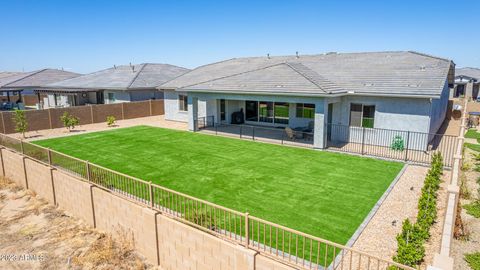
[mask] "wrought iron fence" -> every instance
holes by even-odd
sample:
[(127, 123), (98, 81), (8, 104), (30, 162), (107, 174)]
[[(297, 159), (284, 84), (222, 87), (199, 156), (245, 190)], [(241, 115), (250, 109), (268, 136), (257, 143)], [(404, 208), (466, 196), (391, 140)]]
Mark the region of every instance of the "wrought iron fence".
[(236, 242), (267, 256), (279, 259), (288, 264), (307, 269), (389, 269), (393, 266), (399, 269), (414, 270), (413, 268), (387, 260), (317, 237), (304, 233), (231, 209), (169, 189), (155, 184), (102, 167), (98, 165), (45, 148), (0, 134), (0, 145), (35, 159), (72, 174), (93, 185), (98, 186), (153, 209), (158, 210), (164, 214), (220, 237)]
[(327, 141), (326, 148), (338, 151), (353, 153), (416, 163), (429, 164), (431, 160), (431, 156), (436, 152), (440, 152), (444, 158), (444, 166), (452, 167), (454, 151), (457, 141), (455, 136), (408, 131), (346, 126), (347, 125), (327, 124)]
[(243, 125), (239, 125), (220, 123), (215, 123), (213, 115), (206, 117), (201, 117), (196, 121), (198, 129), (212, 134), (251, 140), (256, 141), (260, 141), (281, 144), (287, 144), (300, 146), (309, 148), (313, 148), (314, 133), (300, 130), (291, 129), (289, 130), (283, 126), (277, 128), (242, 124)]
[[(430, 164), (432, 154), (439, 151), (444, 158), (444, 166), (451, 167), (453, 163), (454, 150), (457, 142), (456, 136), (408, 131), (374, 128), (348, 126), (335, 124), (325, 124), (326, 136), (326, 149), (331, 150), (358, 154), (422, 164)], [(238, 125), (219, 123), (215, 123), (215, 116), (199, 117), (195, 122), (196, 131), (200, 131), (208, 132), (212, 134), (251, 140), (282, 144), (288, 144), (305, 147), (313, 148), (314, 144), (314, 133), (282, 127), (277, 128), (249, 125), (244, 124)]]

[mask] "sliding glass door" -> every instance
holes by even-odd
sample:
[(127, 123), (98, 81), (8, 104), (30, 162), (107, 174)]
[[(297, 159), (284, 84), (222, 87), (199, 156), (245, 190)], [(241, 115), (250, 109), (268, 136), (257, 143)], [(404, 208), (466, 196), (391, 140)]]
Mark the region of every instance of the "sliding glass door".
[(245, 117), (246, 121), (253, 121), (257, 122), (258, 120), (258, 101), (247, 101), (245, 102), (246, 106), (246, 113)]
[(255, 101), (246, 101), (245, 104), (246, 117), (246, 121), (269, 123), (283, 124), (287, 125), (289, 122), (289, 103), (283, 102), (277, 102)]
[(259, 101), (259, 116), (260, 114), (259, 122), (273, 123), (273, 102), (265, 102), (261, 101), (260, 103)]

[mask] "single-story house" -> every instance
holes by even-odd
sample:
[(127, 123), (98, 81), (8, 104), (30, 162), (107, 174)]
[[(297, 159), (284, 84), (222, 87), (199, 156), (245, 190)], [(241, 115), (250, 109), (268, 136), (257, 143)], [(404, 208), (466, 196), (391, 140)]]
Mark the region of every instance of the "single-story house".
[(480, 69), (476, 68), (466, 67), (464, 68), (457, 68), (455, 71), (455, 87), (451, 93), (451, 97), (454, 98), (462, 97), (471, 98), (475, 100), (477, 99), (479, 93), (480, 83)]
[[(0, 91), (3, 97), (5, 105), (1, 105), (10, 108), (11, 103), (24, 103), (24, 98), (22, 98), (22, 94), (28, 96), (29, 98), (33, 96), (35, 90), (40, 88), (48, 84), (79, 76), (80, 74), (62, 70), (54, 69), (42, 69), (37, 71), (17, 73), (12, 73), (8, 76), (0, 77)], [(11, 96), (18, 96), (15, 98)]]
[(90, 104), (107, 104), (163, 98), (163, 93), (155, 88), (167, 81), (177, 77), (188, 71), (188, 69), (172, 65), (166, 64), (144, 63), (145, 64), (113, 66), (114, 67), (58, 82), (47, 85), (36, 92), (48, 94), (43, 101), (44, 107), (61, 107), (76, 106)]
[(418, 132), (426, 134), (423, 149), (431, 136), (427, 134), (437, 132), (445, 118), (449, 96), (450, 87), (453, 87), (455, 64), (450, 60), (410, 51), (394, 52), (340, 53), (331, 53), (315, 55), (298, 55), (289, 56), (236, 58), (201, 66), (158, 87), (165, 92), (165, 119), (187, 122), (190, 130), (196, 130), (196, 119), (203, 117), (211, 117), (216, 124), (227, 124), (236, 123), (238, 119), (231, 118), (240, 112), (245, 124), (274, 127), (289, 127), (293, 128), (309, 126), (313, 127), (313, 145), (317, 148), (324, 148), (328, 140), (340, 135), (332, 131), (332, 125)]

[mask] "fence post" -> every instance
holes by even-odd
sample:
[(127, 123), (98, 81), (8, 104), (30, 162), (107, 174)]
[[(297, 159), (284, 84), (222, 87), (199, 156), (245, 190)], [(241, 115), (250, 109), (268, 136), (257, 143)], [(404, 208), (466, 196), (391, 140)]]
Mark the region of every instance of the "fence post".
[(362, 127), (362, 141), (361, 154), (364, 155), (364, 151), (365, 139), (365, 127)]
[(85, 162), (86, 166), (86, 176), (89, 183), (91, 183), (90, 172), (90, 168), (89, 164), (90, 164), (88, 160)]
[(408, 131), (407, 134), (406, 146), (405, 150), (406, 148), (405, 155), (405, 161), (408, 161), (408, 155), (409, 143), (410, 135), (410, 131)]
[(6, 130), (4, 118), (4, 114), (5, 113), (1, 112), (1, 117), (3, 129), (3, 133), (6, 134)]
[(154, 206), (153, 193), (152, 181), (149, 181), (149, 189), (150, 203), (150, 207), (152, 210)]
[(245, 247), (248, 248), (249, 244), (249, 214), (247, 211), (245, 214)]
[(52, 121), (51, 112), (51, 108), (48, 109), (48, 113), (49, 125), (50, 129), (53, 129)]
[(149, 111), (151, 117), (152, 115), (152, 110), (153, 112), (152, 107), (152, 99), (150, 99), (149, 102)]
[(47, 152), (48, 162), (49, 165), (52, 165), (52, 161), (50, 148), (47, 148)]
[(94, 122), (94, 118), (93, 105), (92, 104), (88, 105), (90, 106), (91, 122), (93, 125)]
[(3, 151), (4, 147), (2, 146), (0, 146), (0, 158), (2, 169), (2, 175), (5, 176), (6, 176), (5, 174), (5, 170), (3, 156)]

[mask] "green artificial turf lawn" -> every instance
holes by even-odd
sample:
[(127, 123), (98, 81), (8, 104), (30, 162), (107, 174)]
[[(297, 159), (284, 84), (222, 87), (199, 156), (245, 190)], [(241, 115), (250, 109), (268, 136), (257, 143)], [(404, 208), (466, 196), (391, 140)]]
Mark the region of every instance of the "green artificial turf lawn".
[(467, 147), (475, 151), (480, 152), (480, 146), (479, 144), (466, 143), (464, 144), (466, 148)]
[(149, 181), (227, 207), (243, 212), (248, 211), (251, 215), (339, 243), (346, 243), (402, 168), (402, 163), (365, 158), (357, 156), (268, 144), (182, 131), (143, 126), (132, 127), (45, 140), (35, 143), (114, 170)]
[(475, 130), (477, 129), (470, 129), (465, 133), (464, 137), (467, 138), (480, 139), (480, 133)]

